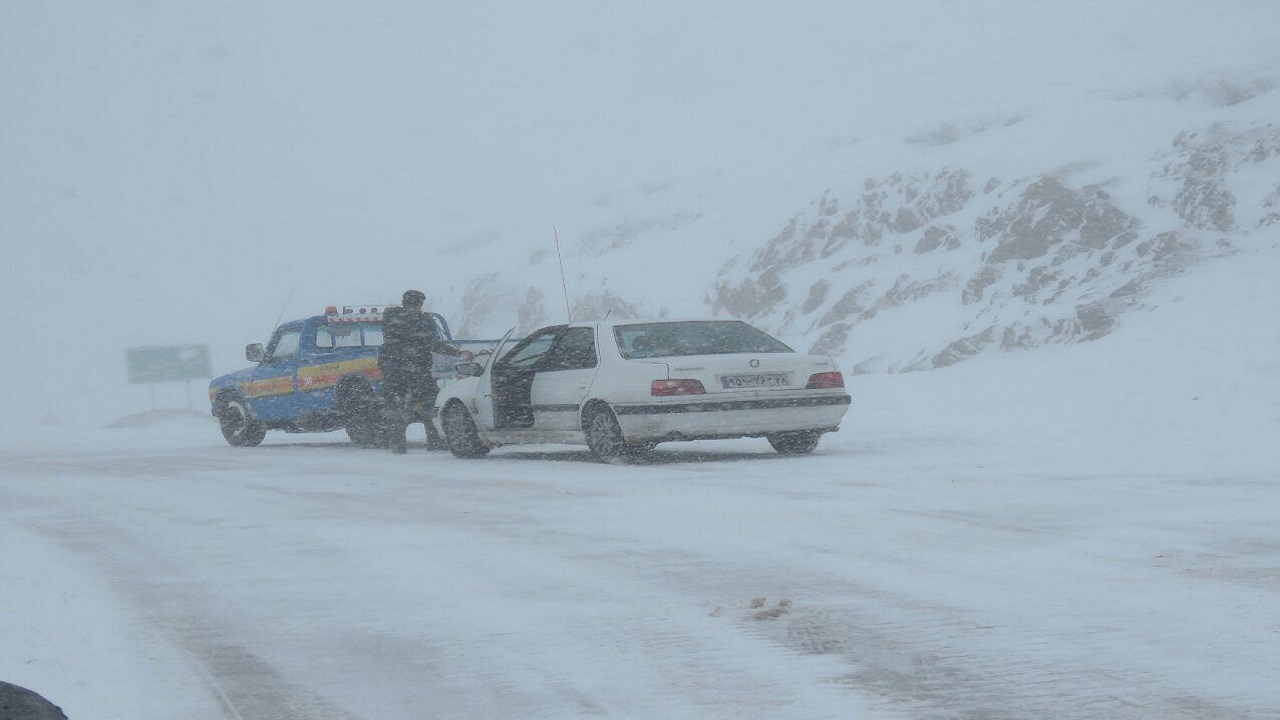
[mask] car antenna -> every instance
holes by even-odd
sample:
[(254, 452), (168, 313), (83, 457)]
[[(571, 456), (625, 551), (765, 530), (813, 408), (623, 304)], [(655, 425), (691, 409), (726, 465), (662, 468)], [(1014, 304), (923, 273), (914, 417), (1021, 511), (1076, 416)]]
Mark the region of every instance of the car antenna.
[(569, 322), (573, 322), (567, 286), (567, 281), (565, 273), (561, 246), (558, 234), (558, 228), (553, 224), (553, 229), (559, 266), (566, 309), (566, 314)]

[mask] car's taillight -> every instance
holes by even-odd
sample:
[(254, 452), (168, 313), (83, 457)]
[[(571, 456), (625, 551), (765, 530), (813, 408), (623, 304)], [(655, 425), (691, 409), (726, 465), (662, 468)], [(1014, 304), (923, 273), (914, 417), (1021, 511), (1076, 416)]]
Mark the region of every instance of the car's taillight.
[(651, 396), (667, 396), (697, 394), (705, 394), (705, 389), (702, 383), (695, 379), (670, 379), (666, 380), (654, 380), (651, 385)]
[(811, 375), (806, 386), (807, 389), (845, 388), (842, 373), (838, 371), (830, 372), (819, 373)]

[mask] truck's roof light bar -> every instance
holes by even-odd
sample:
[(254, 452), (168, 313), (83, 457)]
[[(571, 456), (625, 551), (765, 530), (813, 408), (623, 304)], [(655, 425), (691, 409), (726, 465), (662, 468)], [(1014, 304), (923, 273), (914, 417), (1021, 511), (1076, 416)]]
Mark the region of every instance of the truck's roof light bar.
[(325, 313), (329, 322), (366, 322), (381, 321), (384, 310), (394, 306), (379, 304), (372, 304), (368, 305), (358, 305), (326, 306)]

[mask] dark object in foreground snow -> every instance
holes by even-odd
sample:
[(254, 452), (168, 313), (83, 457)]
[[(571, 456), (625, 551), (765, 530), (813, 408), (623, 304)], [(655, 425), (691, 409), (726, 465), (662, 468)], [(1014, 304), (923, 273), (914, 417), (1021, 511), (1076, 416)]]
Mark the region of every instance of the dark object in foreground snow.
[(33, 691), (6, 682), (0, 681), (0, 720), (67, 720), (66, 716), (61, 709)]

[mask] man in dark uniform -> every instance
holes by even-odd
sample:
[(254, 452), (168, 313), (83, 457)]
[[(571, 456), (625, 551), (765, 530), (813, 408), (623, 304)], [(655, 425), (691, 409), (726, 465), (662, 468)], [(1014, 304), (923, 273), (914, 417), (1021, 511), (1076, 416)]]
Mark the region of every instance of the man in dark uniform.
[[(404, 454), (407, 450), (406, 432), (412, 418), (410, 402), (420, 402), (429, 413), (438, 393), (438, 385), (431, 372), (434, 353), (466, 357), (472, 354), (445, 344), (431, 315), (422, 311), (425, 295), (417, 290), (408, 290), (403, 295), (401, 307), (388, 307), (383, 314), (383, 341), (378, 360), (386, 406), (383, 430), (393, 453)], [(432, 423), (427, 419), (428, 446), (433, 448), (442, 445)]]

